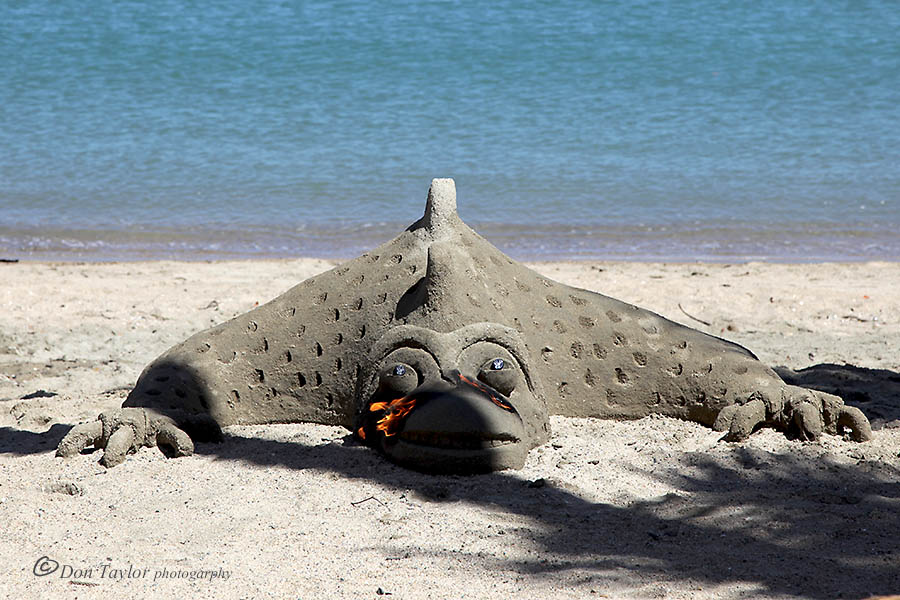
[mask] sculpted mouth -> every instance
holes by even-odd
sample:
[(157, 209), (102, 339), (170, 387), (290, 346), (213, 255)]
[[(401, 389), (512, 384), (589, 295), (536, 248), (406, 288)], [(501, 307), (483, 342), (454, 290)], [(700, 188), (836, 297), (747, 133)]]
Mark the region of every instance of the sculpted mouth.
[(404, 431), (399, 433), (398, 438), (403, 441), (413, 445), (452, 450), (487, 450), (516, 444), (520, 442), (519, 438), (511, 434), (483, 432), (472, 433), (452, 432), (417, 431)]
[(522, 467), (528, 451), (527, 438), (521, 418), (508, 397), (488, 385), (461, 375), (450, 381), (441, 381), (418, 386), (410, 390), (398, 385), (390, 378), (408, 376), (410, 368), (403, 366), (399, 369), (395, 366), (385, 377), (393, 387), (386, 384), (364, 409), (356, 435), (367, 444), (377, 448), (393, 461), (402, 465), (432, 473), (471, 473)]

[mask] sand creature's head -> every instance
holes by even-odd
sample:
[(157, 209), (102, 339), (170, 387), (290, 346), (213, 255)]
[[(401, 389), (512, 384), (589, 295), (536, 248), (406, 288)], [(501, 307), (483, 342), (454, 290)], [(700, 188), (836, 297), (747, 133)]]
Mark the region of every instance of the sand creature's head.
[(388, 331), (373, 348), (370, 365), (360, 392), (360, 407), (356, 435), (400, 464), (433, 472), (473, 472), (522, 467), (529, 449), (545, 440), (547, 413), (540, 386), (529, 367), (526, 347), (515, 330), (493, 323), (476, 323), (445, 333), (410, 325), (399, 326)]
[(503, 311), (483, 296), (486, 281), (512, 281), (504, 271), (508, 260), (493, 248), (481, 257), (493, 256), (492, 269), (475, 263), (473, 247), (489, 246), (457, 217), (453, 180), (434, 180), (424, 217), (408, 230), (420, 234), (427, 257), (424, 271), (398, 299), (391, 325), (371, 347), (357, 383), (356, 435), (400, 464), (433, 472), (475, 472), (522, 467), (528, 451), (548, 438), (548, 413), (539, 375), (531, 368), (529, 350), (519, 330), (500, 323)]

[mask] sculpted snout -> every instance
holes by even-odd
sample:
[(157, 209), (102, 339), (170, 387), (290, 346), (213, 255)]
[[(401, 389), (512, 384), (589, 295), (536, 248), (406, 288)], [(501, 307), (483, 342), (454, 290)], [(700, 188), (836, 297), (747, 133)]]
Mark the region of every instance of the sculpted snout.
[(369, 403), (357, 433), (366, 443), (379, 449), (395, 462), (410, 467), (431, 472), (477, 472), (522, 467), (529, 448), (522, 419), (507, 396), (478, 380), (453, 370), (448, 378), (418, 386), (407, 395), (387, 401), (384, 389)]

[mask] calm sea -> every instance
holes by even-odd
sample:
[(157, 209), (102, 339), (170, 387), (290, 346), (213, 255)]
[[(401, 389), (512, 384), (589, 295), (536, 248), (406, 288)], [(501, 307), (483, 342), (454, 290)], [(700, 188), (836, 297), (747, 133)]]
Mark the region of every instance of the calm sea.
[(628, 1), (560, 2), (461, 2), (126, 0), (111, 2), (6, 0), (0, 11), (0, 258), (113, 259), (317, 256), (350, 257), (393, 236), (420, 216), (431, 177), (455, 177), (462, 218), (517, 258), (855, 260), (900, 258), (900, 6), (893, 0)]

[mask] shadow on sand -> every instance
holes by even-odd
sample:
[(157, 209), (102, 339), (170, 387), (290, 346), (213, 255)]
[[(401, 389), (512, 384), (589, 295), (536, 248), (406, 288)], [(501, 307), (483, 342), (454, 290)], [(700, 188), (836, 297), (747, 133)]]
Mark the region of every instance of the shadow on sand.
[(54, 451), (63, 437), (71, 429), (73, 425), (55, 423), (47, 430), (40, 433), (8, 427), (0, 427), (0, 454), (11, 454), (26, 455)]
[(424, 476), (384, 462), (377, 454), (356, 447), (349, 435), (342, 444), (309, 447), (294, 443), (230, 436), (223, 445), (205, 445), (197, 451), (263, 466), (329, 470), (350, 478), (370, 480), (400, 490), (412, 489), (427, 502), (464, 502), (488, 506), (526, 517), (535, 523), (525, 534), (548, 553), (549, 559), (503, 565), (523, 573), (546, 574), (567, 570), (628, 573), (658, 574), (661, 580), (678, 579), (702, 584), (722, 584), (748, 578), (772, 594), (820, 598), (861, 597), (900, 591), (900, 467), (886, 464), (848, 465), (738, 448), (735, 464), (724, 464), (702, 453), (689, 453), (654, 476), (680, 491), (652, 501), (637, 503), (625, 508), (587, 501), (551, 483), (538, 486), (504, 472), (475, 476)]

